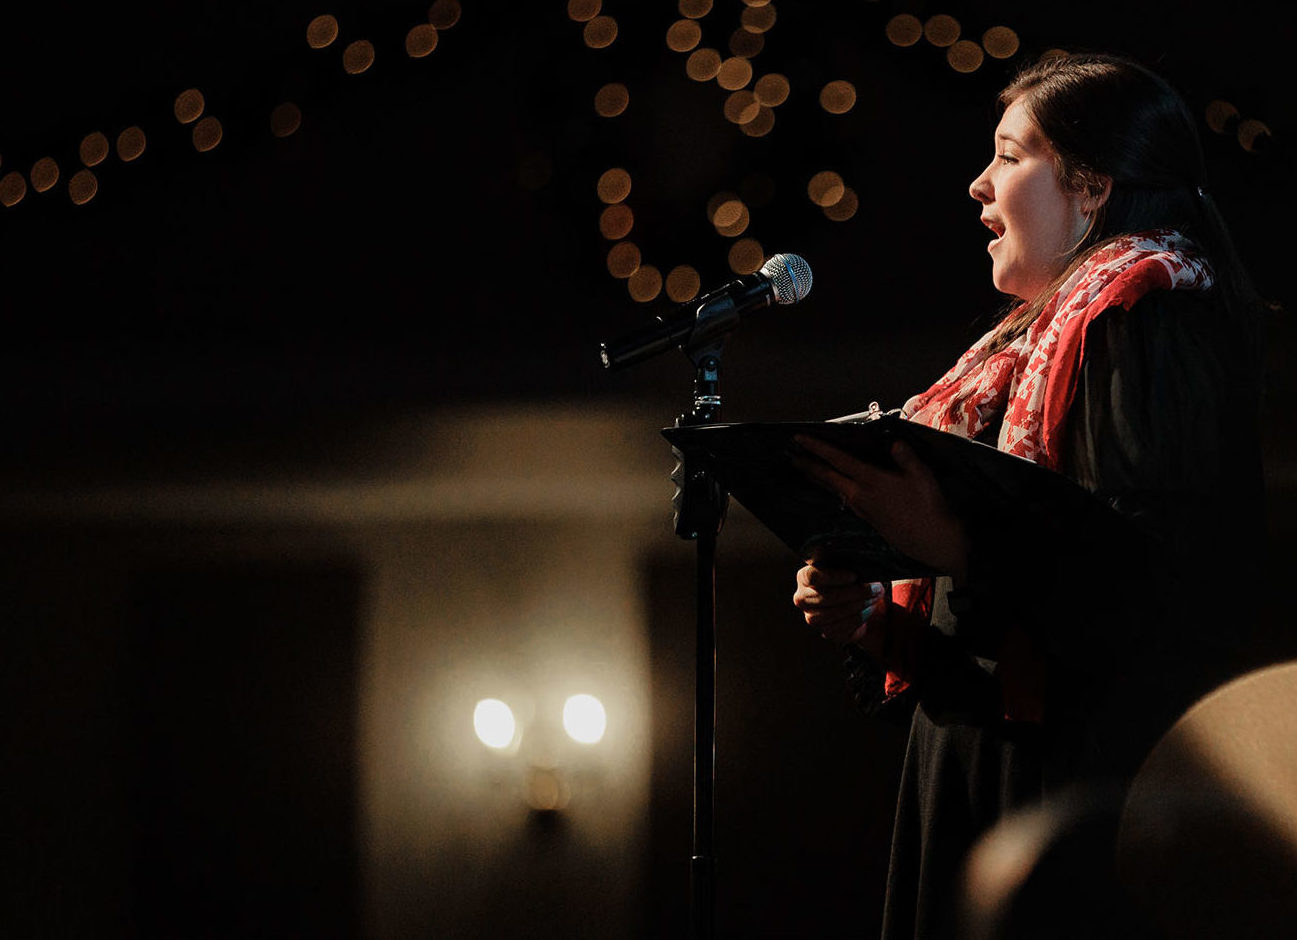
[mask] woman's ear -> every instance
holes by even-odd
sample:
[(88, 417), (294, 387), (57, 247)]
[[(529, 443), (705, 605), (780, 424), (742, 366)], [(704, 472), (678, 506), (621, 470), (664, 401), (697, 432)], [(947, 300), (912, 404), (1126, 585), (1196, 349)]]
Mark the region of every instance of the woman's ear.
[(1111, 194), (1112, 186), (1112, 178), (1107, 176), (1100, 176), (1087, 183), (1081, 203), (1081, 210), (1084, 215), (1090, 216), (1106, 203)]

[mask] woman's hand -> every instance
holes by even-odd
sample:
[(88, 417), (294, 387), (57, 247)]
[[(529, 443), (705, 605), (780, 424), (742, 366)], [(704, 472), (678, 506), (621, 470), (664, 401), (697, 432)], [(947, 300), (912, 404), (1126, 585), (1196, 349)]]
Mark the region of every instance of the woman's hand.
[(887, 606), (882, 583), (863, 582), (852, 572), (839, 569), (820, 569), (809, 563), (797, 572), (793, 603), (803, 614), (807, 624), (826, 638), (840, 645), (855, 644), (881, 662), (885, 651)]
[(897, 466), (896, 470), (884, 469), (860, 460), (821, 440), (811, 437), (797, 436), (797, 442), (820, 460), (800, 459), (796, 463), (808, 476), (838, 496), (845, 507), (869, 523), (897, 550), (950, 575), (957, 584), (963, 582), (967, 566), (967, 539), (962, 521), (951, 512), (938, 483), (931, 471), (903, 441), (892, 444), (891, 455)]

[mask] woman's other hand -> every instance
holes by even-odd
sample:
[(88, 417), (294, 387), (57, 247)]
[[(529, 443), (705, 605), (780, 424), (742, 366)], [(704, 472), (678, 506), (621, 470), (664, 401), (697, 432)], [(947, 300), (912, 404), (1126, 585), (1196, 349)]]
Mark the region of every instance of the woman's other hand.
[(799, 436), (796, 441), (807, 451), (820, 459), (799, 459), (797, 464), (809, 477), (837, 495), (845, 507), (870, 524), (899, 552), (951, 575), (956, 584), (963, 582), (967, 566), (967, 542), (963, 523), (950, 509), (935, 477), (928, 466), (903, 441), (894, 442), (890, 452), (897, 469), (885, 469), (858, 459), (819, 439)]
[(808, 564), (797, 572), (793, 605), (803, 613), (807, 625), (838, 645), (855, 644), (881, 662), (885, 648), (887, 603), (882, 583), (862, 581), (852, 572), (840, 569), (824, 569)]

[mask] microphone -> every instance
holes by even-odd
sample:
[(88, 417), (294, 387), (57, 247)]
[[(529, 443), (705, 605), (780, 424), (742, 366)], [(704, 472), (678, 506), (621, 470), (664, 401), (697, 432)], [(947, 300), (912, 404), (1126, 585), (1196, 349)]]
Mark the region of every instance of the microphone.
[(738, 326), (744, 314), (776, 304), (794, 304), (805, 298), (812, 287), (812, 273), (806, 261), (796, 254), (776, 254), (766, 261), (758, 273), (746, 275), (677, 308), (674, 313), (657, 317), (655, 323), (616, 341), (601, 343), (601, 358), (605, 368), (612, 369), (628, 366), (675, 347), (688, 352), (709, 345)]

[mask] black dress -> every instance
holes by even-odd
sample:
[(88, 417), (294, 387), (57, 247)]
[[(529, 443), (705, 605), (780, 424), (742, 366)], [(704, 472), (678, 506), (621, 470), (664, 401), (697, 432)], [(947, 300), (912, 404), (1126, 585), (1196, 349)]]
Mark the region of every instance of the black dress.
[[(911, 721), (899, 794), (883, 922), (884, 939), (963, 937), (961, 877), (968, 849), (1008, 811), (1037, 805), (1043, 797), (1089, 786), (1106, 793), (1124, 786), (1159, 735), (1197, 698), (1246, 667), (1257, 612), (1232, 585), (1259, 577), (1263, 525), (1256, 361), (1253, 348), (1231, 332), (1209, 294), (1173, 292), (1150, 295), (1128, 312), (1114, 308), (1096, 319), (1089, 329), (1080, 387), (1069, 418), (1064, 471), (1116, 511), (1117, 528), (1100, 537), (1060, 530), (1001, 507), (983, 507), (965, 515), (971, 544), (968, 585), (953, 593), (947, 580), (938, 579), (925, 672), (900, 697), (884, 700), (879, 675), (856, 658), (848, 658), (859, 702), (873, 715)], [(1006, 721), (997, 655), (1010, 631), (1027, 637), (1044, 669), (1044, 720)]]

